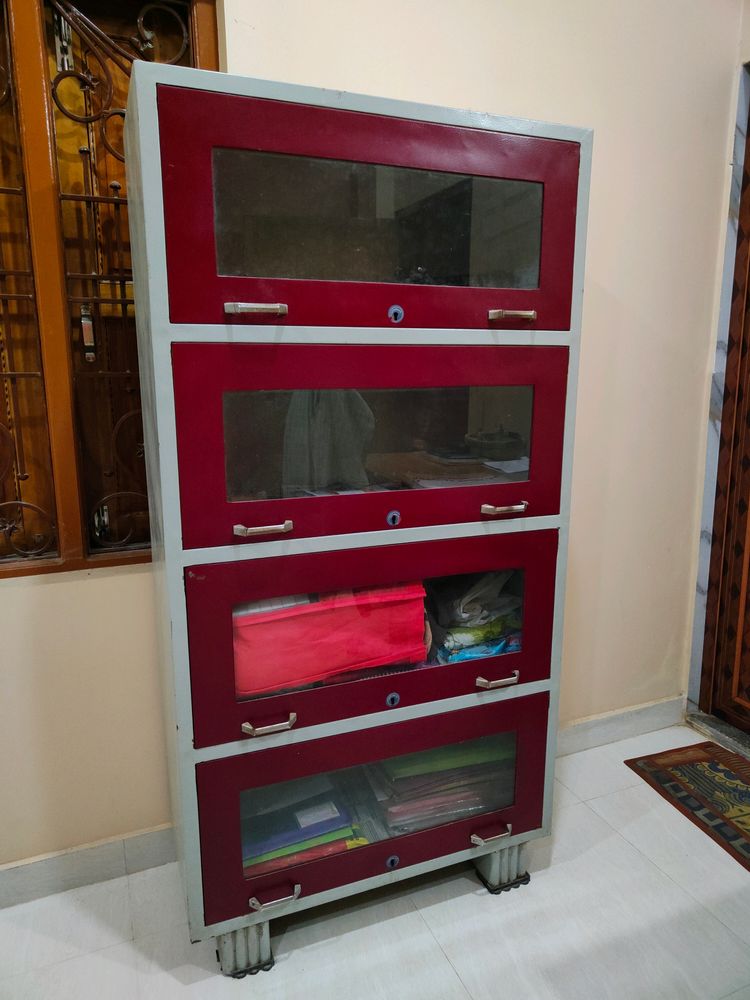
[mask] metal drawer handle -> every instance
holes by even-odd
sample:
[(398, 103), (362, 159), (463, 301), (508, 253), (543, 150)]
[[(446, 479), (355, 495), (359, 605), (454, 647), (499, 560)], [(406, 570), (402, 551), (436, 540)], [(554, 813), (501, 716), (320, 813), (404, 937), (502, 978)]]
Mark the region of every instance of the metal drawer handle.
[(512, 825), (508, 822), (505, 832), (485, 839), (478, 834), (472, 834), (470, 838), (472, 845), (480, 847), (485, 846), (485, 845), (510, 836), (512, 832)]
[(475, 683), (477, 687), (487, 690), (493, 690), (517, 684), (519, 680), (520, 674), (519, 670), (515, 670), (510, 676), (502, 679), (490, 681), (482, 677), (477, 677)]
[(248, 902), (249, 908), (257, 912), (262, 912), (283, 904), (297, 900), (301, 893), (301, 885), (295, 883), (292, 894), (272, 901), (268, 903), (263, 903), (256, 897), (251, 897)]
[(488, 321), (498, 320), (515, 319), (533, 321), (537, 319), (537, 310), (518, 310), (496, 309), (492, 309), (488, 311)]
[(242, 302), (224, 302), (224, 314), (255, 314), (288, 315), (288, 306), (284, 303), (264, 303)]
[(493, 516), (498, 515), (514, 513), (525, 513), (529, 505), (528, 501), (524, 500), (517, 504), (505, 506), (495, 506), (488, 504), (482, 504), (480, 508), (480, 512), (485, 515)]
[(244, 735), (255, 737), (268, 735), (289, 730), (294, 726), (297, 720), (297, 713), (291, 712), (287, 721), (262, 727), (254, 727), (250, 722), (242, 723), (241, 730)]
[(293, 530), (294, 524), (293, 520), (286, 520), (282, 524), (262, 526), (249, 527), (239, 524), (233, 525), (233, 534), (238, 537), (247, 537), (265, 534), (274, 534), (287, 533)]

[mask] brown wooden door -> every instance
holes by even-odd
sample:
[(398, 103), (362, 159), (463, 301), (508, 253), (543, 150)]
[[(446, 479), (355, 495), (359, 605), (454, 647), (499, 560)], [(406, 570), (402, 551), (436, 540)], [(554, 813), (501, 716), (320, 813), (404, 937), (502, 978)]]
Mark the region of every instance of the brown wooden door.
[(707, 609), (700, 705), (703, 710), (750, 734), (750, 612), (748, 588), (750, 571), (750, 379), (750, 193), (750, 147), (748, 143), (745, 154), (732, 304), (729, 329), (711, 558), (707, 596)]

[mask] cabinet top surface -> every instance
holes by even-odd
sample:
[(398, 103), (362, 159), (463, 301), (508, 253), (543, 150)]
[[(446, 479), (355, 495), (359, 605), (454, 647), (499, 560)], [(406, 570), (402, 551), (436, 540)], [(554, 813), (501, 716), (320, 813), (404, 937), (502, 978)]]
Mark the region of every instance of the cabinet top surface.
[(153, 94), (158, 84), (223, 93), (228, 95), (256, 97), (359, 111), (389, 116), (445, 123), (465, 127), (578, 142), (583, 145), (591, 143), (593, 130), (589, 128), (544, 122), (520, 117), (492, 114), (471, 109), (460, 109), (324, 88), (313, 87), (224, 73), (139, 61), (134, 64), (128, 104), (149, 93)]

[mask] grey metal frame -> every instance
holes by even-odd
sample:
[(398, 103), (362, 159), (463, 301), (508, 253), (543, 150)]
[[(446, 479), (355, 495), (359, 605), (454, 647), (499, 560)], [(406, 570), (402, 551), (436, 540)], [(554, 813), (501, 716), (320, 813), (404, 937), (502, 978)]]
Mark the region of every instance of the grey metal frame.
[[(459, 862), (473, 859), (490, 884), (511, 871), (510, 882), (520, 874), (521, 844), (550, 832), (570, 503), (572, 455), (583, 291), (584, 259), (592, 143), (592, 130), (495, 116), (137, 61), (132, 76), (126, 122), (126, 144), (139, 349), (160, 638), (172, 803), (192, 941), (216, 937), (227, 958), (221, 963), (227, 972), (244, 971), (236, 966), (243, 956), (254, 956), (261, 967), (271, 959), (266, 929), (250, 939), (246, 928), (268, 924), (268, 914), (260, 911), (208, 926), (204, 921), (195, 773), (196, 763), (435, 714), (548, 691), (550, 696), (543, 826), (538, 830), (503, 839), (501, 848), (490, 842), (404, 869), (400, 869), (310, 897), (291, 899), (272, 911), (275, 918)], [(240, 328), (231, 325), (172, 324), (169, 319), (156, 88), (159, 83), (514, 133), (577, 141), (581, 146), (571, 331), (409, 330), (407, 334), (391, 329), (272, 326)], [(284, 538), (248, 546), (236, 545), (187, 551), (182, 549), (170, 349), (172, 343), (208, 340), (241, 343), (370, 343), (567, 345), (570, 349), (560, 515), (491, 523), (471, 523), (303, 539)], [(243, 741), (197, 750), (193, 748), (183, 568), (188, 565), (376, 545), (385, 546), (417, 541), (546, 529), (560, 529), (550, 680), (490, 691), (270, 735), (258, 741)]]

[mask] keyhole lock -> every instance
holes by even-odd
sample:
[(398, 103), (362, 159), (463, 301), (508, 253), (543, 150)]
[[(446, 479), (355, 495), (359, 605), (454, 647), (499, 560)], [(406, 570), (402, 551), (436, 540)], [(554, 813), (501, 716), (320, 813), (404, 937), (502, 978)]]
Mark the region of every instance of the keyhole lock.
[(400, 860), (399, 856), (395, 855), (392, 855), (387, 858), (386, 863), (386, 869), (392, 870), (399, 866)]
[(400, 512), (396, 510), (391, 510), (393, 511), (389, 511), (386, 517), (387, 524), (392, 527), (398, 526), (401, 521), (401, 516)]
[(391, 692), (386, 698), (386, 703), (388, 707), (393, 708), (399, 705), (400, 699), (400, 695), (396, 692)]
[(390, 306), (387, 314), (390, 321), (395, 324), (400, 323), (404, 317), (404, 309), (399, 305), (393, 304), (395, 305)]

